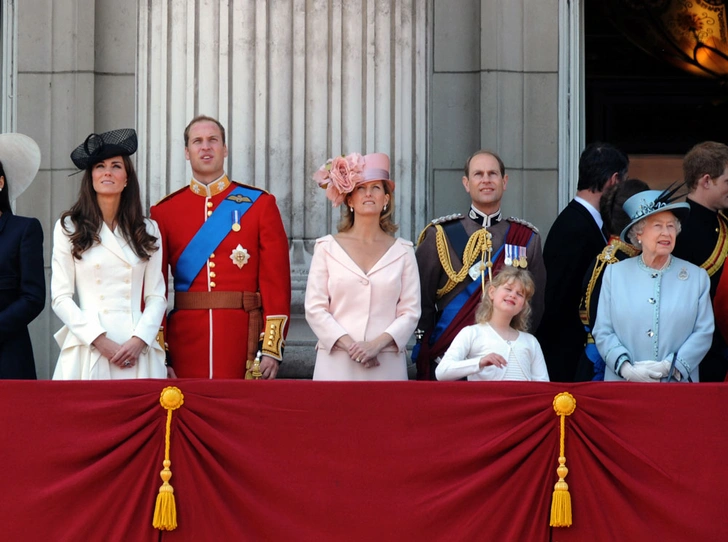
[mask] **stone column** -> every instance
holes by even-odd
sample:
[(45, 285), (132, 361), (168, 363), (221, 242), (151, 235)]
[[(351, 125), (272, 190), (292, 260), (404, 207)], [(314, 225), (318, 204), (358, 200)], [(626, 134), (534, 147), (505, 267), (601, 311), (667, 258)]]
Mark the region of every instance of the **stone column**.
[(140, 179), (147, 179), (147, 205), (189, 182), (190, 172), (184, 157), (183, 129), (196, 113), (218, 117), (227, 129), (229, 153), (227, 169), (233, 179), (266, 189), (276, 196), (291, 244), (293, 315), (286, 358), (302, 362), (284, 365), (284, 376), (310, 375), (314, 340), (303, 318), (303, 297), (313, 240), (334, 230), (340, 213), (332, 208), (310, 176), (330, 156), (354, 151), (388, 153), (392, 160), (392, 175), (396, 182), (397, 219), (402, 237), (413, 239), (424, 225), (424, 210), (427, 143), (427, 0), (140, 0), (137, 81)]

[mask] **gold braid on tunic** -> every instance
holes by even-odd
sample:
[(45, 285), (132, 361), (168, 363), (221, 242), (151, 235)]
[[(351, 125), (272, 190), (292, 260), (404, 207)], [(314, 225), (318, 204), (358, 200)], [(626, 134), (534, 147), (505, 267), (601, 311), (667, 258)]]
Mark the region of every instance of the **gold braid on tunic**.
[(721, 210), (718, 212), (719, 232), (718, 241), (713, 252), (707, 260), (699, 266), (704, 269), (705, 269), (709, 276), (713, 276), (718, 270), (722, 268), (728, 254), (728, 226), (726, 223), (726, 217)]
[[(454, 271), (450, 257), (447, 237), (442, 226), (438, 224), (435, 225), (436, 233), (436, 245), (439, 258), (443, 269), (448, 277), (448, 282), (435, 293), (438, 299), (451, 291), (468, 276), (470, 269), (479, 258), (484, 262), (481, 268), (481, 274), (487, 269), (490, 273), (492, 266), (490, 259), (490, 253), (492, 249), (492, 235), (484, 227), (470, 236), (463, 253), (462, 261), (463, 265), (459, 272)], [(487, 261), (484, 260), (486, 251), (489, 255)]]

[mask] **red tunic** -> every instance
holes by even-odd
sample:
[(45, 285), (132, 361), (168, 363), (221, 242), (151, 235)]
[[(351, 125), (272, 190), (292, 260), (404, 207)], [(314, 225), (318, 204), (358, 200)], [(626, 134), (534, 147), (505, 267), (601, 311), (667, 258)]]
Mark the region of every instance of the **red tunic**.
[[(239, 231), (232, 231), (232, 217), (226, 224), (230, 231), (219, 245), (210, 255), (205, 265), (191, 283), (189, 292), (236, 291), (260, 292), (264, 322), (270, 317), (285, 317), (283, 332), (285, 336), (290, 315), (291, 282), (287, 237), (274, 196), (261, 190), (262, 194), (241, 218)], [(166, 339), (172, 364), (179, 378), (244, 378), (247, 354), (248, 313), (241, 309), (172, 310), (166, 320)], [(170, 195), (151, 208), (151, 217), (156, 220), (161, 230), (163, 254), (163, 269), (166, 277), (167, 264), (175, 277), (178, 259), (190, 241), (210, 215), (238, 184), (223, 178), (208, 187), (193, 180), (189, 186)], [(246, 250), (250, 258), (240, 269), (231, 257), (239, 246)]]

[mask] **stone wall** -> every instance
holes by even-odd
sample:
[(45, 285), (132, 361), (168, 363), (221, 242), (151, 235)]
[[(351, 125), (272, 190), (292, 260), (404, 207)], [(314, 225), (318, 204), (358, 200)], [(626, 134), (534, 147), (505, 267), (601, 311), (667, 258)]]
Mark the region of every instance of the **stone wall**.
[[(40, 217), (46, 234), (45, 255), (48, 272), (53, 221), (75, 200), (79, 177), (67, 177), (73, 170), (68, 153), (91, 132), (136, 125), (141, 140), (137, 160), (145, 207), (189, 181), (190, 171), (184, 157), (182, 132), (189, 119), (200, 112), (220, 118), (228, 129), (230, 157), (227, 166), (234, 179), (267, 189), (276, 195), (291, 243), (294, 313), (288, 345), (284, 377), (307, 377), (312, 371), (315, 339), (303, 318), (303, 296), (313, 240), (335, 230), (338, 215), (309, 177), (326, 158), (346, 151), (386, 152), (393, 158), (392, 175), (397, 183), (396, 202), (401, 236), (414, 240), (429, 218), (467, 209), (468, 199), (461, 184), (463, 160), (477, 148), (489, 147), (502, 154), (510, 179), (504, 202), (504, 213), (520, 215), (546, 231), (558, 212), (558, 0), (334, 0), (139, 0), (138, 5), (110, 0), (23, 0), (18, 7), (16, 128), (37, 139), (43, 154), (40, 176), (17, 204), (17, 213)], [(40, 378), (49, 378), (59, 351), (51, 336), (61, 325), (48, 308), (31, 326)]]

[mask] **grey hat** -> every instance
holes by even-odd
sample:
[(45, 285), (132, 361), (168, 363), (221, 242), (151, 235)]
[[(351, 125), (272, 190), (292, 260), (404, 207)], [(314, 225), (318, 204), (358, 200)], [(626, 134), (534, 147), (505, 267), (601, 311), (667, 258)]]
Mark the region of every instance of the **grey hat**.
[(9, 192), (9, 201), (14, 202), (28, 187), (34, 179), (39, 169), (41, 158), (40, 150), (36, 142), (28, 136), (20, 133), (5, 133), (0, 135), (0, 161), (3, 167)]
[(99, 134), (93, 133), (88, 136), (85, 141), (74, 150), (71, 154), (71, 160), (80, 170), (84, 170), (108, 158), (116, 156), (128, 156), (135, 153), (137, 149), (137, 136), (134, 129), (119, 129)]

